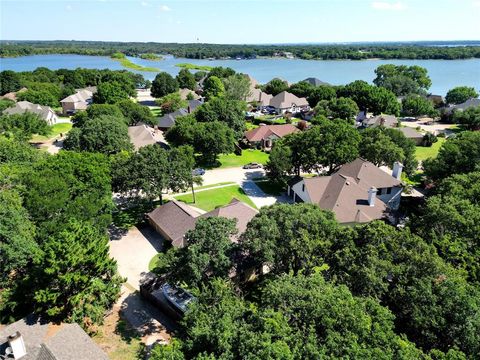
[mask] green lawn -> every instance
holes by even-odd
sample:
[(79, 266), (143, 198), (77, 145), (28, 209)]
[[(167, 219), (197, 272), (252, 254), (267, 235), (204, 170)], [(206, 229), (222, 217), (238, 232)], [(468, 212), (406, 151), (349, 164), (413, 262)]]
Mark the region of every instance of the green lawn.
[(233, 185), (236, 183), (232, 182), (219, 182), (221, 183), (209, 184), (211, 185), (206, 185), (195, 187), (194, 188), (195, 190), (206, 189), (213, 187), (225, 185)]
[(270, 155), (260, 150), (252, 149), (246, 149), (242, 151), (242, 155), (240, 156), (234, 154), (220, 155), (219, 160), (221, 164), (220, 168), (237, 167), (242, 166), (251, 162), (254, 162), (262, 164), (266, 164)]
[(416, 157), (418, 161), (422, 161), (428, 158), (432, 157), (436, 157), (442, 145), (446, 140), (445, 138), (438, 138), (438, 141), (435, 143), (430, 147), (417, 146), (416, 149)]
[(189, 63), (179, 63), (174, 66), (190, 70), (209, 71), (214, 67), (203, 65), (197, 65)]
[(37, 142), (48, 141), (48, 140), (57, 136), (62, 133), (62, 134), (66, 134), (70, 131), (72, 127), (72, 123), (59, 123), (54, 125), (50, 126), (50, 131), (48, 135), (46, 136), (38, 135), (34, 135), (31, 140), (33, 142)]
[(193, 203), (193, 198), (191, 193), (183, 195), (177, 196), (174, 198), (176, 199), (192, 205), (206, 211), (210, 211), (218, 207), (228, 204), (234, 198), (244, 202), (255, 208), (255, 206), (248, 196), (244, 192), (241, 187), (235, 184), (235, 185), (219, 188), (197, 192), (195, 194), (197, 202)]
[(258, 180), (260, 181), (255, 181), (256, 185), (267, 194), (277, 196), (275, 195), (280, 195), (286, 190), (283, 187), (269, 180)]

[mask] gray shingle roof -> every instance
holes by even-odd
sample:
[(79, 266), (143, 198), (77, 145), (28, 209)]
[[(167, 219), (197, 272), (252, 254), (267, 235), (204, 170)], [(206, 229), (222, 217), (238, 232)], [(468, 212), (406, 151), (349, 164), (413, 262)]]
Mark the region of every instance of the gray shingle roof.
[(311, 77), (310, 77), (302, 81), (305, 82), (306, 82), (314, 86), (319, 86), (324, 85), (331, 86), (331, 84), (324, 82), (317, 78)]
[(8, 346), (7, 337), (18, 331), (22, 335), (27, 352), (27, 355), (21, 359), (23, 360), (109, 360), (106, 355), (81, 328), (78, 324), (74, 323), (70, 324), (56, 324), (41, 322), (35, 315), (31, 315), (23, 319), (0, 329), (0, 355), (5, 355), (5, 350)]
[(188, 110), (184, 109), (180, 109), (172, 113), (167, 114), (159, 118), (158, 123), (158, 127), (161, 128), (169, 128), (174, 126), (176, 118), (180, 116), (184, 116), (188, 114)]

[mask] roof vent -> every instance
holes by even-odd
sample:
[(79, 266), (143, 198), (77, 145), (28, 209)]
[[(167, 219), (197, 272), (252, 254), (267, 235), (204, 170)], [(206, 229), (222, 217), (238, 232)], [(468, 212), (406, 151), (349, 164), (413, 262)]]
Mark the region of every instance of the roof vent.
[(348, 181), (346, 181), (346, 185), (350, 185), (350, 182)]
[(15, 360), (23, 358), (27, 353), (22, 335), (17, 331), (16, 333), (11, 335), (7, 338), (9, 345), (11, 349), (11, 355), (12, 353)]

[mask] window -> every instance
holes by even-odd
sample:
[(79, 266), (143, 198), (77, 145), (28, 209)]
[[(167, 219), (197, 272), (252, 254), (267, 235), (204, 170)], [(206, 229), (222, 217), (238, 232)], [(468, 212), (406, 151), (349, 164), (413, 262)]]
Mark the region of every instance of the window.
[(387, 188), (386, 190), (388, 191), (385, 193), (390, 194), (391, 194), (392, 190), (392, 188)]
[(305, 184), (302, 184), (302, 192), (306, 191), (305, 190)]

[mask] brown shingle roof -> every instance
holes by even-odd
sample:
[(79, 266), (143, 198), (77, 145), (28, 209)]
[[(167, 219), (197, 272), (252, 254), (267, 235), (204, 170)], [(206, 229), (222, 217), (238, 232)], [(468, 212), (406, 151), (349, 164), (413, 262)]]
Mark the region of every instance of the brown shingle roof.
[(220, 207), (200, 216), (201, 217), (223, 217), (236, 220), (236, 226), (238, 233), (231, 238), (233, 242), (238, 242), (238, 236), (242, 234), (246, 229), (247, 225), (250, 221), (258, 212), (258, 211), (245, 203), (238, 200), (239, 199), (234, 198), (230, 203), (224, 206)]
[(383, 218), (387, 208), (386, 204), (377, 197), (374, 206), (369, 206), (368, 201), (368, 191), (371, 187), (380, 188), (386, 188), (400, 186), (401, 182), (385, 172), (371, 163), (362, 159), (357, 159), (350, 163), (343, 165), (342, 168), (331, 176), (324, 176), (302, 179), (305, 185), (305, 189), (312, 203), (319, 205), (321, 208), (333, 211), (337, 219), (341, 223), (361, 223)]
[(282, 125), (263, 125), (251, 130), (245, 132), (245, 136), (249, 142), (257, 142), (267, 138), (272, 135), (275, 135), (280, 138), (300, 130), (292, 124), (284, 124)]
[(137, 150), (142, 147), (149, 145), (156, 144), (157, 142), (154, 137), (152, 133), (153, 129), (148, 128), (146, 125), (139, 125), (137, 126), (132, 126), (128, 127), (128, 133), (131, 142), (134, 146), (135, 150)]
[(156, 226), (162, 230), (169, 239), (168, 240), (172, 241), (173, 246), (180, 247), (184, 246), (183, 239), (185, 233), (195, 227), (196, 217), (201, 215), (185, 204), (176, 200), (173, 200), (151, 211), (147, 216)]
[(236, 225), (238, 233), (232, 237), (232, 241), (236, 242), (238, 238), (245, 230), (248, 222), (259, 212), (248, 205), (234, 198), (229, 204), (223, 206), (201, 215), (182, 202), (173, 200), (168, 203), (157, 208), (147, 215), (151, 221), (167, 235), (172, 242), (172, 245), (176, 247), (182, 247), (186, 245), (184, 241), (184, 236), (187, 231), (195, 228), (195, 224), (198, 218), (203, 217), (224, 217), (230, 219), (236, 219)]
[(284, 91), (274, 96), (270, 101), (270, 106), (272, 106), (278, 109), (284, 109), (289, 108), (295, 105), (296, 106), (298, 107), (303, 106), (308, 106), (308, 101), (304, 98), (300, 98), (295, 95), (290, 93), (286, 91)]
[(358, 183), (366, 184), (367, 188), (372, 186), (378, 188), (384, 188), (400, 186), (402, 182), (396, 179), (370, 162), (359, 158), (350, 163), (343, 165), (336, 173), (355, 179), (354, 180)]

